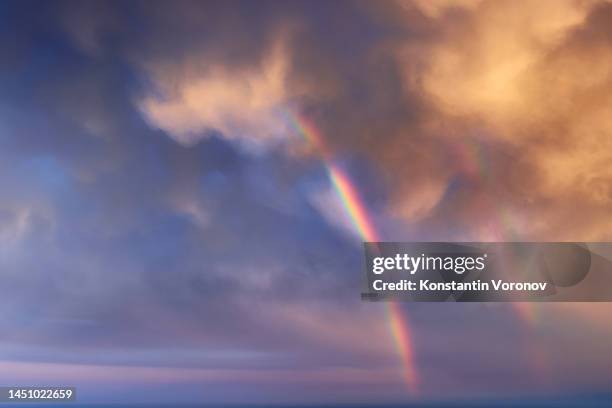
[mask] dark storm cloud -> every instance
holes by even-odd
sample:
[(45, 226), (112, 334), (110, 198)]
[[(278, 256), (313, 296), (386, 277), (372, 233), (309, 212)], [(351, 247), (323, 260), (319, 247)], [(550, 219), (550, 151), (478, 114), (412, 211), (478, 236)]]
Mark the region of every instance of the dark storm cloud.
[[(59, 343), (68, 339), (105, 342), (104, 334), (111, 334), (110, 344), (119, 339), (113, 336), (123, 328), (137, 345), (145, 341), (138, 333), (138, 321), (153, 311), (152, 303), (166, 303), (176, 308), (176, 316), (190, 314), (186, 326), (201, 318), (208, 323), (203, 332), (209, 336), (234, 334), (248, 326), (247, 318), (227, 301), (224, 315), (206, 305), (241, 289), (238, 275), (251, 264), (261, 266), (268, 256), (271, 270), (302, 264), (298, 259), (279, 266), (273, 256), (281, 252), (288, 259), (305, 250), (300, 243), (286, 242), (296, 226), (291, 218), (253, 199), (260, 188), (251, 185), (244, 175), (258, 165), (223, 142), (212, 141), (189, 150), (175, 144), (164, 135), (148, 130), (130, 103), (130, 91), (138, 90), (125, 51), (151, 48), (154, 55), (190, 50), (200, 40), (192, 40), (187, 47), (182, 40), (200, 30), (202, 35), (219, 34), (218, 28), (196, 23), (182, 31), (178, 29), (196, 5), (187, 4), (174, 10), (170, 16), (163, 10), (168, 4), (134, 6), (138, 10), (112, 10), (116, 5), (66, 3), (66, 14), (44, 8), (40, 26), (35, 23), (12, 27), (16, 38), (24, 38), (5, 72), (4, 90), (11, 103), (5, 110), (3, 153), (7, 164), (5, 195), (15, 202), (6, 200), (4, 230), (7, 242), (17, 248), (7, 253), (8, 287), (12, 293), (3, 298), (19, 312), (36, 297), (29, 314), (12, 316), (16, 319), (55, 319), (78, 322), (86, 321), (103, 328), (52, 333)], [(144, 27), (158, 19), (170, 19), (166, 32), (162, 22), (146, 33), (128, 28), (113, 32), (114, 24), (98, 24), (92, 13), (109, 20), (132, 18)], [(236, 8), (221, 6), (204, 12), (214, 22), (226, 24)], [(174, 194), (195, 202), (195, 207), (173, 208)], [(241, 52), (252, 48), (241, 44), (244, 37), (235, 42), (236, 49), (231, 55), (251, 60)], [(314, 228), (309, 220), (297, 220), (300, 232), (306, 234)], [(14, 331), (8, 340), (25, 342), (24, 331)], [(69, 23), (93, 22), (81, 29), (95, 33), (83, 33)], [(194, 228), (194, 219), (209, 227), (202, 232)], [(26, 18), (28, 13), (17, 9), (14, 20)], [(76, 42), (59, 29), (66, 25), (68, 34), (77, 34)], [(245, 32), (252, 34), (258, 30), (251, 24)], [(287, 282), (287, 289), (301, 290)], [(94, 36), (85, 41), (77, 35)], [(291, 191), (281, 191), (281, 196), (291, 195)], [(33, 339), (42, 334), (34, 329)], [(269, 196), (263, 202), (279, 200)], [(257, 239), (264, 234), (266, 243)], [(208, 203), (211, 208), (199, 208)]]
[[(347, 300), (359, 304), (354, 295), (360, 282), (345, 278), (359, 268), (359, 247), (328, 226), (311, 205), (306, 192), (322, 183), (324, 173), (319, 164), (308, 161), (295, 163), (283, 155), (251, 156), (216, 134), (187, 149), (163, 133), (149, 128), (132, 102), (143, 86), (140, 66), (132, 62), (129, 50), (158, 46), (154, 35), (139, 33), (133, 38), (115, 25), (91, 23), (99, 32), (92, 37), (99, 43), (74, 38), (65, 16), (83, 13), (68, 6), (68, 14), (47, 10), (42, 23), (13, 28), (17, 35), (26, 38), (14, 64), (8, 67), (2, 79), (3, 102), (2, 173), (3, 184), (2, 223), (3, 319), (3, 345), (8, 360), (66, 364), (125, 365), (250, 369), (300, 367), (308, 371), (332, 366), (363, 366), (373, 356), (387, 355), (387, 345), (352, 340), (372, 314), (351, 316), (354, 308), (341, 305)], [(97, 3), (92, 12), (128, 18)], [(140, 14), (132, 17), (147, 27), (152, 21)], [(315, 304), (317, 299), (328, 299), (329, 309)], [(182, 356), (167, 351), (178, 347), (184, 350)], [(139, 349), (142, 355), (127, 359)], [(202, 348), (211, 356), (200, 356)], [(94, 367), (91, 377), (99, 375)]]

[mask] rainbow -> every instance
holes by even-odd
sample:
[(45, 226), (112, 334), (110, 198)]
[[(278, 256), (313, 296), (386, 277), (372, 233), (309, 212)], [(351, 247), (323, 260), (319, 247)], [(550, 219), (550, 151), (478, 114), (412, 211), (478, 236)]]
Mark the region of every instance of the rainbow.
[[(346, 173), (333, 163), (331, 152), (328, 149), (321, 134), (315, 126), (306, 118), (290, 112), (286, 112), (287, 121), (308, 144), (321, 158), (325, 166), (329, 179), (347, 214), (356, 233), (366, 242), (380, 242), (379, 237), (369, 216), (366, 207), (359, 196), (357, 190)], [(402, 361), (403, 375), (408, 388), (414, 395), (417, 391), (417, 377), (414, 362), (414, 357), (410, 326), (399, 304), (394, 302), (385, 302), (388, 321), (391, 335), (394, 340), (395, 346)]]
[(397, 350), (402, 360), (404, 375), (404, 379), (410, 391), (415, 395), (418, 391), (418, 383), (415, 368), (413, 350), (410, 327), (406, 316), (402, 311), (399, 303), (395, 302), (386, 302), (386, 310), (391, 331)]
[(316, 127), (304, 117), (300, 117), (289, 112), (287, 115), (289, 122), (293, 127), (315, 151), (323, 160), (328, 176), (335, 191), (342, 203), (343, 207), (350, 219), (352, 224), (359, 236), (368, 242), (375, 242), (380, 241), (378, 237), (372, 223), (368, 217), (366, 208), (362, 203), (354, 186), (349, 177), (337, 166), (332, 162), (330, 153), (326, 146), (320, 133)]
[[(455, 158), (461, 171), (475, 182), (494, 185), (497, 181), (493, 179), (494, 173), (490, 171), (490, 165), (485, 144), (480, 141), (469, 138), (455, 138), (456, 142), (451, 144), (450, 156)], [(549, 376), (550, 369), (548, 361), (548, 357), (533, 333), (538, 317), (538, 306), (527, 302), (511, 302), (509, 306), (513, 313), (532, 339), (536, 340), (530, 342), (526, 351), (528, 358), (532, 365), (532, 371), (542, 381)], [(518, 238), (514, 232), (522, 226), (525, 222), (505, 206), (496, 207), (490, 202), (479, 203), (488, 207), (493, 215), (484, 229), (480, 231), (481, 239), (494, 242), (512, 242)], [(504, 263), (510, 263), (512, 259), (506, 259)]]

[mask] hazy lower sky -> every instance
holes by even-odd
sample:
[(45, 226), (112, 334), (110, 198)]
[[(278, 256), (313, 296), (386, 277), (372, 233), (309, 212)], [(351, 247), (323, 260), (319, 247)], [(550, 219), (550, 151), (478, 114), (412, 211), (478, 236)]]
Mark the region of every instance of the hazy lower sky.
[[(386, 241), (433, 240), (611, 240), (612, 232), (612, 3), (592, 0), (494, 1), (276, 1), (3, 1), (0, 10), (0, 385), (75, 384), (82, 401), (319, 402), (403, 401), (416, 399), (544, 394), (560, 395), (610, 391), (612, 368), (610, 308), (607, 304), (403, 304), (418, 389), (407, 387), (403, 377), (403, 363), (389, 328), (385, 305), (360, 301), (363, 266), (361, 239), (329, 177), (330, 162), (348, 178), (379, 238)], [(327, 146), (324, 155), (298, 132), (308, 122)]]

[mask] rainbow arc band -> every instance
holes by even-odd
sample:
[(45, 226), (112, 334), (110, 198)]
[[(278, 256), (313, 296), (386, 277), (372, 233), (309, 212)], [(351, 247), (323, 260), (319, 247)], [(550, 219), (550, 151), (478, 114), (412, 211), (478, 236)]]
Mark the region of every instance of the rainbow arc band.
[[(320, 157), (325, 166), (329, 179), (349, 218), (353, 227), (362, 240), (368, 242), (381, 242), (368, 213), (367, 208), (360, 198), (356, 188), (346, 173), (332, 162), (331, 155), (324, 142), (324, 138), (312, 122), (303, 116), (298, 115), (286, 110), (285, 115), (289, 123), (306, 142)], [(403, 312), (399, 303), (395, 302), (385, 302), (386, 312), (391, 334), (395, 344), (396, 349), (402, 360), (404, 379), (411, 393), (416, 394), (418, 390), (417, 374), (415, 369), (411, 330), (407, 318)]]

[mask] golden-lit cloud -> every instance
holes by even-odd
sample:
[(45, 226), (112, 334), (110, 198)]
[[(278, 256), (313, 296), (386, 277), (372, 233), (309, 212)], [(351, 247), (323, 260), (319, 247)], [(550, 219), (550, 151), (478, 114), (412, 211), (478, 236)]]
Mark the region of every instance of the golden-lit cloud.
[(537, 1), (494, 1), (482, 2), (459, 18), (449, 18), (439, 21), (444, 27), (441, 41), (432, 45), (428, 50), (427, 61), (428, 65), (423, 80), (425, 90), (445, 112), (455, 115), (481, 115), (499, 127), (502, 134), (505, 126), (511, 125), (517, 119), (529, 120), (541, 106), (530, 99), (530, 77), (534, 67), (565, 40), (570, 31), (582, 23), (590, 9), (584, 2), (568, 1)]
[(225, 137), (257, 146), (282, 138), (287, 132), (286, 124), (282, 117), (282, 105), (289, 96), (286, 80), (288, 64), (284, 42), (280, 40), (275, 42), (256, 65), (236, 68), (212, 62), (201, 56), (194, 56), (183, 64), (177, 64), (149, 67), (157, 92), (140, 100), (140, 107), (151, 124), (165, 131), (172, 137), (182, 144), (191, 145), (215, 131), (220, 133)]
[[(375, 6), (386, 11), (375, 15), (392, 25), (400, 15), (416, 32), (369, 44), (347, 65), (339, 51), (319, 42), (313, 46), (307, 22), (287, 35), (282, 18), (274, 23), (258, 54), (244, 64), (202, 49), (176, 61), (154, 61), (143, 64), (156, 89), (137, 103), (149, 123), (184, 145), (192, 145), (213, 132), (246, 146), (259, 147), (285, 140), (292, 133), (283, 114), (289, 107), (309, 108), (319, 115), (312, 117), (337, 155), (360, 152), (376, 166), (391, 189), (388, 212), (410, 223), (434, 223), (441, 230), (458, 230), (474, 239), (507, 237), (589, 239), (606, 238), (612, 225), (607, 215), (612, 193), (612, 173), (605, 164), (611, 160), (610, 77), (612, 66), (608, 24), (609, 4), (592, 0), (530, 1), (447, 1), (390, 2)], [(383, 62), (392, 59), (398, 72), (397, 83)], [(589, 215), (579, 222), (566, 222), (576, 210)], [(354, 89), (368, 96), (362, 101)]]
[[(516, 229), (508, 225), (502, 227), (509, 233), (531, 238), (552, 239), (602, 239), (610, 237), (609, 207), (612, 202), (612, 172), (606, 164), (612, 161), (611, 134), (612, 54), (609, 49), (612, 33), (607, 23), (612, 12), (609, 3), (594, 1), (502, 1), (415, 3), (430, 19), (435, 34), (419, 47), (409, 40), (399, 47), (398, 58), (403, 67), (403, 81), (406, 92), (421, 95), (430, 107), (426, 115), (420, 117), (418, 131), (435, 138), (438, 153), (431, 149), (429, 171), (448, 174), (442, 181), (448, 186), (452, 177), (465, 173), (465, 169), (453, 162), (441, 164), (434, 155), (456, 150), (456, 145), (479, 143), (488, 146), (488, 167), (478, 180), (470, 175), (471, 198), (454, 204), (455, 215), (476, 216), (472, 224), (475, 232), (503, 212), (506, 219), (517, 218), (533, 220)], [(426, 185), (425, 191), (438, 191), (441, 180), (424, 172), (416, 183)], [(414, 206), (417, 198), (409, 197), (394, 204), (400, 208)], [(515, 157), (508, 161), (499, 161), (498, 156)], [(414, 70), (414, 60), (420, 61), (420, 69)], [(478, 162), (483, 157), (473, 157), (471, 161)], [(432, 210), (441, 203), (434, 200)], [(485, 211), (471, 212), (475, 207)]]
[(449, 9), (473, 9), (484, 0), (415, 0), (413, 1), (399, 0), (399, 3), (404, 7), (410, 7), (414, 5), (427, 16), (435, 18), (439, 17), (444, 13), (449, 11)]

